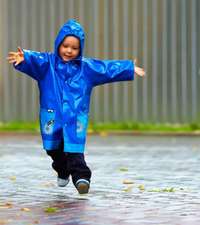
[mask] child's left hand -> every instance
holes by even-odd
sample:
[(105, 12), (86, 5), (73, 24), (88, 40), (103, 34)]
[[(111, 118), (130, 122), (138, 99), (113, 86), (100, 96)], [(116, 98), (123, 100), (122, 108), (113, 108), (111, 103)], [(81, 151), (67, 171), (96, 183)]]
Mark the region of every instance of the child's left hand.
[(139, 67), (135, 66), (135, 74), (142, 77), (145, 76), (145, 72), (144, 69)]

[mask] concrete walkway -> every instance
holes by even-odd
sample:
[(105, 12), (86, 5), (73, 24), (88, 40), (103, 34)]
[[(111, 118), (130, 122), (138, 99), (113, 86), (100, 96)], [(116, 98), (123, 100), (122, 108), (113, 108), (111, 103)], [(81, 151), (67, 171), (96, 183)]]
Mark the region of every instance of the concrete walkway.
[(88, 138), (88, 142), (86, 154), (86, 159), (93, 172), (90, 194), (84, 195), (79, 195), (71, 182), (66, 188), (58, 188), (56, 185), (56, 175), (51, 168), (51, 161), (41, 148), (41, 144), (40, 137), (28, 135), (0, 135), (0, 225), (29, 225), (33, 224), (50, 225), (80, 225), (84, 224), (93, 225), (119, 225), (127, 224), (134, 225), (144, 225), (148, 224), (157, 225), (200, 225), (200, 139), (196, 137), (149, 137), (113, 136), (102, 137), (92, 136)]

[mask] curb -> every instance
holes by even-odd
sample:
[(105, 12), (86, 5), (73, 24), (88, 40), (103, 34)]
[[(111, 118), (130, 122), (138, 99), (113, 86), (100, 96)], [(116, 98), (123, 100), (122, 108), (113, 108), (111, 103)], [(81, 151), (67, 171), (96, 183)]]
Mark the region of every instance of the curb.
[[(150, 131), (110, 131), (105, 131), (93, 132), (89, 131), (87, 135), (90, 136), (99, 136), (103, 137), (110, 136), (200, 136), (200, 131), (188, 132), (168, 132)], [(38, 132), (20, 131), (0, 131), (0, 136), (40, 136), (40, 133)]]

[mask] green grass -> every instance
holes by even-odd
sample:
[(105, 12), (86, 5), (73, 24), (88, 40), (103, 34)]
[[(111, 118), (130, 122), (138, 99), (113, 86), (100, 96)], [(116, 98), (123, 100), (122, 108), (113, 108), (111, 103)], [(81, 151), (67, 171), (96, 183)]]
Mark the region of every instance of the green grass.
[(200, 131), (200, 124), (171, 124), (165, 123), (161, 124), (157, 123), (140, 123), (128, 122), (124, 122), (122, 123), (102, 123), (92, 124), (91, 127), (94, 131), (110, 131), (108, 130), (117, 131), (124, 131), (122, 130), (130, 131), (153, 132), (189, 132)]
[(4, 123), (0, 122), (0, 131), (13, 131), (30, 132), (39, 132), (39, 123), (37, 122), (25, 122), (16, 121), (12, 122)]
[[(111, 131), (115, 132), (119, 131), (123, 131), (154, 132), (191, 132), (200, 131), (200, 123), (184, 124), (171, 124), (147, 123), (127, 122), (105, 123), (93, 123), (91, 122), (88, 129), (90, 133), (94, 132)], [(4, 123), (0, 122), (0, 131), (11, 131), (28, 132), (32, 132), (36, 133), (39, 132), (39, 123), (37, 122), (27, 122), (13, 121), (15, 122)]]

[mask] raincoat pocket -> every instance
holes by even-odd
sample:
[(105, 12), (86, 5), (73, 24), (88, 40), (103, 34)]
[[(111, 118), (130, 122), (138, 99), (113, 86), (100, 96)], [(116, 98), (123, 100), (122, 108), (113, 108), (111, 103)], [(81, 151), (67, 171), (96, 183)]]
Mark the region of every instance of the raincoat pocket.
[(45, 109), (41, 108), (40, 111), (40, 121), (41, 133), (44, 135), (52, 135), (54, 133), (55, 127), (55, 111), (51, 109)]
[(77, 135), (77, 138), (80, 139), (84, 140), (86, 136), (87, 129), (88, 123), (88, 116), (86, 115), (78, 115), (77, 118), (77, 127), (76, 131)]

